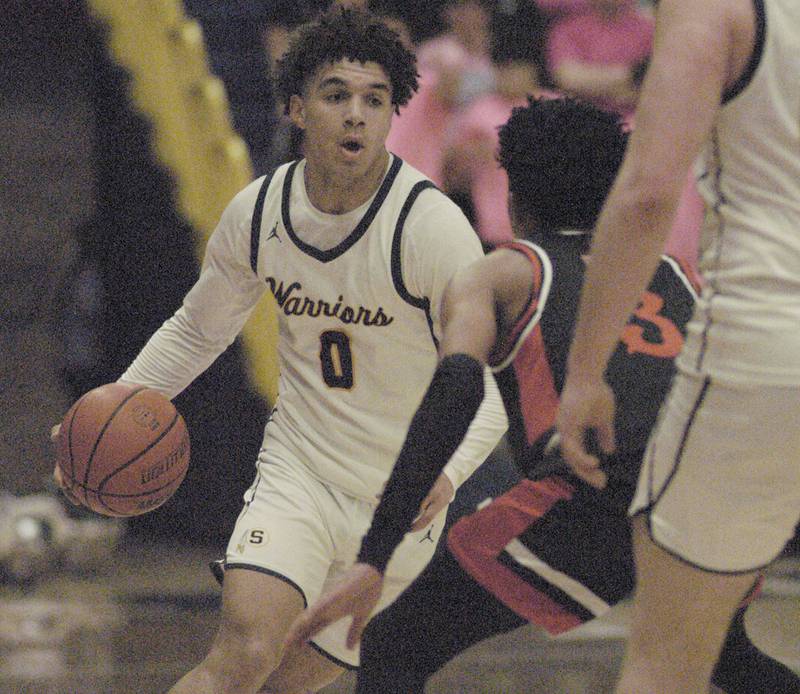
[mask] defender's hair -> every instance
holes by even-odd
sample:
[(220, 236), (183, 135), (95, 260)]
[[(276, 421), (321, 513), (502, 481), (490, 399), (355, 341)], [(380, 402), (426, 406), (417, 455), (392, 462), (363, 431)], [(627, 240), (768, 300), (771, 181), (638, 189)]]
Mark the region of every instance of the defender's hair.
[(396, 111), (406, 104), (418, 87), (415, 55), (401, 43), (396, 33), (389, 29), (381, 19), (364, 11), (347, 8), (334, 8), (315, 21), (301, 26), (293, 37), (288, 52), (277, 62), (275, 74), (275, 85), (278, 98), (282, 99), (288, 113), (289, 98), (293, 95), (302, 95), (307, 82), (321, 66), (344, 59), (365, 63), (369, 61), (377, 63), (387, 72), (391, 85), (391, 99)]
[(563, 229), (589, 230), (593, 227), (622, 162), (628, 137), (618, 116), (572, 98), (536, 99), (529, 97), (527, 106), (515, 108), (506, 124), (499, 129), (500, 148), (498, 157), (500, 164), (507, 172), (515, 210), (524, 218), (535, 222), (540, 231), (555, 231)]

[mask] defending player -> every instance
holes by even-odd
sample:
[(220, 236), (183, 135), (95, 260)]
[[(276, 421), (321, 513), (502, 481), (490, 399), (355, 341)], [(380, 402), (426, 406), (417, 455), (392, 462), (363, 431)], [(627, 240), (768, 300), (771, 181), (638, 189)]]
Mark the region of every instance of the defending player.
[[(385, 143), (393, 111), (406, 102), (416, 87), (415, 58), (383, 23), (362, 11), (337, 9), (302, 29), (277, 67), (277, 91), (294, 123), (304, 130), (306, 158), (283, 166), (245, 188), (231, 201), (209, 242), (201, 276), (176, 314), (159, 329), (122, 378), (175, 396), (232, 342), (263, 293), (270, 290), (278, 306), (279, 399), (267, 425), (256, 473), (228, 545), (220, 628), (207, 657), (172, 689), (174, 693), (254, 692), (266, 682), (266, 691), (285, 693), (319, 689), (358, 661), (358, 651), (344, 647), (344, 634), (336, 626), (307, 646), (286, 652), (281, 646), (291, 621), (352, 563), (413, 414), (436, 367), (442, 293), (454, 272), (482, 256), (480, 242), (460, 210), (421, 174), (387, 152)], [(434, 551), (454, 489), (491, 452), (507, 426), (504, 411), (496, 388), (472, 433), (427, 499), (418, 534), (411, 534), (388, 570), (383, 605), (397, 595), (425, 566)]]
[[(696, 296), (695, 286), (678, 261), (665, 256), (615, 350), (607, 374), (620, 405), (616, 418), (617, 454), (608, 464), (610, 483), (602, 492), (564, 472), (542, 469), (542, 461), (560, 460), (547, 453), (558, 448), (552, 435), (566, 355), (575, 316), (591, 228), (621, 161), (627, 140), (616, 117), (584, 104), (566, 99), (534, 102), (515, 112), (500, 132), (500, 161), (509, 174), (512, 219), (518, 239), (457, 274), (447, 291), (445, 305), (446, 324), (440, 365), (414, 420), (382, 501), (346, 584), (307, 611), (295, 624), (290, 637), (299, 641), (346, 614), (354, 617), (349, 636), (352, 643), (360, 636), (381, 582), (384, 567), (411, 520), (419, 499), (463, 436), (482, 397), (482, 363), (492, 364), (509, 414), (511, 440), (521, 471), (537, 479), (526, 479), (474, 515), (461, 519), (448, 534), (448, 546), (398, 600), (369, 623), (363, 635), (359, 693), (420, 692), (427, 678), (451, 658), (479, 640), (532, 622), (557, 635), (601, 614), (630, 593), (634, 576), (627, 510), (650, 429), (674, 373), (674, 364)], [(800, 691), (797, 677), (751, 645), (740, 618), (732, 630), (714, 682), (728, 693)]]

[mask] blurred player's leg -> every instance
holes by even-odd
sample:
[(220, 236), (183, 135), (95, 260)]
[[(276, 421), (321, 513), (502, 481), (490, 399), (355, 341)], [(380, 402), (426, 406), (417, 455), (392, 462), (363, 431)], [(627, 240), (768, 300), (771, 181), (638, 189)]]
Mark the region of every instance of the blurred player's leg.
[(757, 574), (721, 574), (699, 570), (674, 557), (655, 545), (649, 538), (645, 516), (634, 517), (634, 547), (637, 571), (637, 597), (632, 626), (632, 642), (639, 645), (635, 648), (629, 647), (625, 657), (620, 682), (617, 689), (618, 694), (641, 694), (645, 692), (669, 692), (673, 694), (695, 694), (706, 690), (731, 620), (743, 597), (751, 587)]
[(310, 646), (305, 646), (300, 649), (286, 654), (277, 669), (269, 677), (265, 685), (259, 691), (263, 694), (304, 694), (318, 691), (339, 677), (344, 669), (334, 665), (330, 659), (319, 653)]

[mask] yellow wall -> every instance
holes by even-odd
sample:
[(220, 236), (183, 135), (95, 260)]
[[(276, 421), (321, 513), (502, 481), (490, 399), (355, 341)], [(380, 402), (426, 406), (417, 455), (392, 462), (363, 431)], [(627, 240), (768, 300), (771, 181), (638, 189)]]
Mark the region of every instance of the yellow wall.
[[(226, 90), (221, 81), (210, 72), (202, 30), (199, 24), (186, 16), (181, 0), (89, 0), (90, 10), (108, 27), (108, 47), (111, 57), (131, 73), (131, 101), (153, 124), (155, 153), (171, 172), (176, 184), (176, 207), (195, 229), (198, 258), (202, 259), (206, 243), (226, 205), (234, 195), (252, 180), (253, 173), (249, 150), (239, 135), (233, 130)], [(276, 400), (278, 368), (276, 356), (277, 328), (274, 301), (266, 294), (245, 327), (242, 337), (251, 377), (257, 390), (272, 404)]]

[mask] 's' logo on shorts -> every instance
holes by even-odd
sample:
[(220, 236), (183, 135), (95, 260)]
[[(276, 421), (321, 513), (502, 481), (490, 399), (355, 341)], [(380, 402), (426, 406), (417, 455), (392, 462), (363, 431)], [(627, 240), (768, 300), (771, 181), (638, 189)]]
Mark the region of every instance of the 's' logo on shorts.
[(248, 529), (243, 534), (237, 546), (237, 552), (242, 553), (245, 551), (245, 544), (256, 545), (261, 545), (266, 544), (269, 540), (269, 536), (266, 530), (260, 529)]

